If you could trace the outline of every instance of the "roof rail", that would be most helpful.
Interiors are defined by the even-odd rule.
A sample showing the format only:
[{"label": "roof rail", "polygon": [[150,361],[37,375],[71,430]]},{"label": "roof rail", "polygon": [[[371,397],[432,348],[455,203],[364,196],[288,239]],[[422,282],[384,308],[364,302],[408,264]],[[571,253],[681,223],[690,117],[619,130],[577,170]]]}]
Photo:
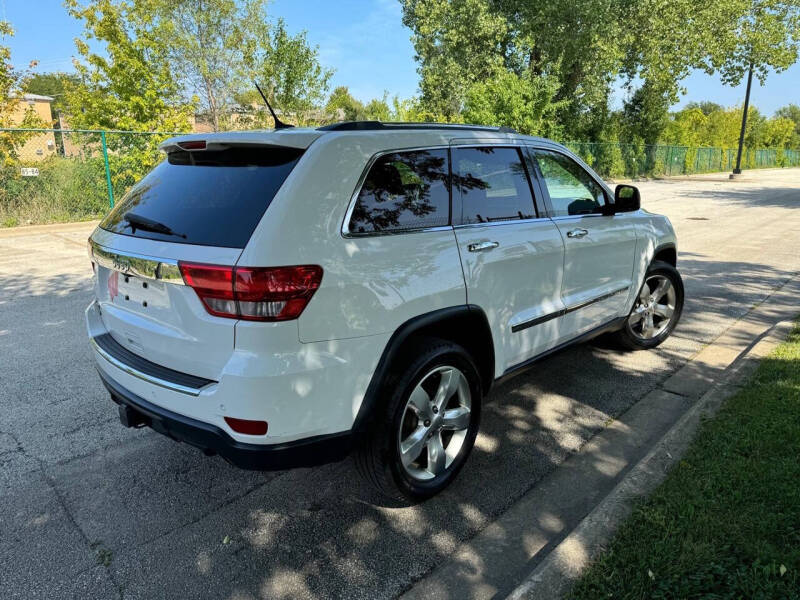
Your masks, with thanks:
[{"label": "roof rail", "polygon": [[363,131],[386,130],[421,129],[443,129],[488,131],[502,133],[519,133],[515,130],[506,126],[499,127],[467,124],[439,123],[397,122],[365,121],[346,121],[318,127],[317,130],[328,131]]}]

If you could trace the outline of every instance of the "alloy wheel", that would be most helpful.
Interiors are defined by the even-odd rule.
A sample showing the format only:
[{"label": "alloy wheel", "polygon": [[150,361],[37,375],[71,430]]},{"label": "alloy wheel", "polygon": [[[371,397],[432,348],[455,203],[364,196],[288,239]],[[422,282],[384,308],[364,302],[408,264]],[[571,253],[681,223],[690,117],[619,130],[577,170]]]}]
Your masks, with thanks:
[{"label": "alloy wheel", "polygon": [[406,473],[413,478],[422,481],[433,479],[447,470],[458,456],[465,442],[472,419],[470,386],[463,372],[453,366],[440,366],[431,370],[422,378],[409,395],[401,420],[398,441],[401,464]]},{"label": "alloy wheel", "polygon": [[676,309],[676,291],[669,278],[663,275],[656,274],[648,277],[643,285],[633,309],[628,319],[628,326],[633,335],[642,340],[649,340],[658,336],[666,330],[670,324]]}]

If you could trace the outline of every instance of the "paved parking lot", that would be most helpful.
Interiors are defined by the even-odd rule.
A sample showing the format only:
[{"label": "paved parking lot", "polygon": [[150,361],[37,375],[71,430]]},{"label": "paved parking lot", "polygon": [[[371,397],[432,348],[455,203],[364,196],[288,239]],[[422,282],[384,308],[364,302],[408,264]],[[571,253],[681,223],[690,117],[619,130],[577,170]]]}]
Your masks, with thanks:
[{"label": "paved parking lot", "polygon": [[118,424],[116,411],[95,374],[86,340],[82,312],[90,300],[90,269],[84,243],[92,228],[87,224],[0,231],[0,598],[262,598],[326,597],[385,598],[396,596],[448,558],[460,542],[472,538],[612,419],[626,410],[739,318],[800,270],[800,169],[752,172],[746,181],[729,182],[719,177],[640,183],[645,208],[669,215],[679,235],[679,268],[685,278],[687,302],[682,321],[672,338],[655,352],[622,354],[602,342],[576,347],[547,360],[492,391],[474,453],[454,485],[446,493],[420,506],[400,507],[387,504],[360,481],[350,461],[312,469],[270,473],[245,472],[146,430],[126,430]]}]

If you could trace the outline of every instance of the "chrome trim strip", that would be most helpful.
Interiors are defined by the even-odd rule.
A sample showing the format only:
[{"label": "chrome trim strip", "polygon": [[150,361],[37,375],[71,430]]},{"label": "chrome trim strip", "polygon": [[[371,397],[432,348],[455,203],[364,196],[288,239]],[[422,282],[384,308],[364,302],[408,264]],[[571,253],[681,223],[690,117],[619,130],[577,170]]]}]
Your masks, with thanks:
[{"label": "chrome trim strip", "polygon": [[543,323],[548,321],[568,314],[591,305],[627,291],[630,289],[630,285],[624,287],[597,297],[563,309],[513,325],[511,329],[514,333]]},{"label": "chrome trim strip", "polygon": [[113,251],[103,247],[89,239],[91,257],[97,264],[106,268],[143,279],[155,280],[178,285],[185,285],[176,260],[147,256],[134,253]]},{"label": "chrome trim strip", "polygon": [[503,226],[548,221],[551,220],[547,217],[543,216],[539,217],[520,219],[511,219],[499,221],[494,221],[479,223],[467,223],[455,225],[452,227],[457,230],[484,227]]},{"label": "chrome trim strip", "polygon": [[145,374],[118,360],[101,348],[93,338],[90,338],[90,342],[94,350],[109,363],[130,375],[157,386],[173,391],[197,397],[202,390],[213,384],[209,384],[200,388],[193,388],[171,382]]}]

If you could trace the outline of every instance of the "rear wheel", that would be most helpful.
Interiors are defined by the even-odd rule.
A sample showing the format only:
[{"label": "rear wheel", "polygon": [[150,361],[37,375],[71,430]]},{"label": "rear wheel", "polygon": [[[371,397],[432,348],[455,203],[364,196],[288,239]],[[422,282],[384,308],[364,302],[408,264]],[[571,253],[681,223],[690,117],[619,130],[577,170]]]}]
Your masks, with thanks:
[{"label": "rear wheel", "polygon": [[681,316],[684,299],[684,289],[680,275],[675,267],[667,263],[656,261],[649,267],[643,284],[622,330],[618,332],[618,339],[628,349],[649,349],[658,346],[670,335]]},{"label": "rear wheel", "polygon": [[394,379],[381,415],[357,454],[356,462],[362,474],[384,494],[393,498],[416,501],[435,495],[449,485],[463,465],[472,448],[479,426],[482,393],[477,369],[468,353],[456,344],[442,340],[428,340],[410,354],[415,357],[399,370]]}]

